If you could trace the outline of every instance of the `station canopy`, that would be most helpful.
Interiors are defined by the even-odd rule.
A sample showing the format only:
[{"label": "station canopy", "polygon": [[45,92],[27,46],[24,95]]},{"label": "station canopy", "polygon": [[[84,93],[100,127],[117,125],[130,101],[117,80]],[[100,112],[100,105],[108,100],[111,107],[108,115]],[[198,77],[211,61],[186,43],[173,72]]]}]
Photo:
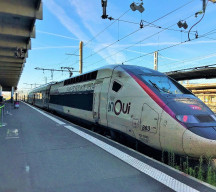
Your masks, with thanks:
[{"label": "station canopy", "polygon": [[186,80],[203,79],[203,78],[207,79],[216,78],[216,64],[211,64],[213,65],[208,65],[200,67],[191,68],[180,70],[175,71],[167,72],[165,74],[178,81]]},{"label": "station canopy", "polygon": [[36,19],[42,19],[42,4],[41,0],[0,0],[0,84],[4,91],[10,91],[12,87],[16,88],[18,84],[20,78],[28,56],[28,50],[31,49],[31,38],[35,38],[35,23]]}]

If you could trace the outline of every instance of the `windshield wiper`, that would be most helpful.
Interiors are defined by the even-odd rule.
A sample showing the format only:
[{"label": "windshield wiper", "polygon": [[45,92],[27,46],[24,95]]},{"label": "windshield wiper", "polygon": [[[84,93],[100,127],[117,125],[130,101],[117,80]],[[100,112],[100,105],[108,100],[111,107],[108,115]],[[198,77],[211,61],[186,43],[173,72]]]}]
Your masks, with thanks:
[{"label": "windshield wiper", "polygon": [[150,80],[148,81],[156,88],[160,91],[160,89],[157,85],[157,84],[154,83]]},{"label": "windshield wiper", "polygon": [[171,93],[158,87],[156,83],[153,83],[150,79],[149,81],[150,83],[161,92],[161,91],[165,93],[171,94]]}]

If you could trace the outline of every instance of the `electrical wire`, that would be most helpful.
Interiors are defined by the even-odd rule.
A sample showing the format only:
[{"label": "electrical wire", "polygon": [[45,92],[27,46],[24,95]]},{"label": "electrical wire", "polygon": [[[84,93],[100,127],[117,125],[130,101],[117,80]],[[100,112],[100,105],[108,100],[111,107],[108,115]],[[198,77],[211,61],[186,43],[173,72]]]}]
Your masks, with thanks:
[{"label": "electrical wire", "polygon": [[[117,21],[115,19],[115,21],[111,23],[111,24],[106,27],[101,31],[98,33],[87,42],[83,45],[85,46],[95,39],[101,34],[105,31]],[[130,11],[130,9],[128,9],[128,10],[123,13],[123,14],[119,16],[117,20],[118,20]]]},{"label": "electrical wire", "polygon": [[[94,65],[104,60],[105,59],[106,59],[115,55],[123,51],[135,46],[136,45],[145,41],[146,40],[147,40],[153,37],[154,36],[155,36],[165,31],[169,28],[174,26],[175,25],[177,24],[175,23],[161,30],[160,31],[153,34],[133,44],[112,54],[107,56],[107,57],[101,59],[89,65]],[[189,16],[184,19],[185,20],[195,15],[193,14]]]},{"label": "electrical wire", "polygon": [[[187,33],[190,32],[186,30],[176,29],[168,28],[164,28],[158,25],[156,25],[147,21],[143,20],[142,21],[144,22],[148,24],[149,24],[148,27],[152,27],[162,29],[166,29],[167,30],[179,32]],[[129,21],[125,20],[118,20],[118,21],[127,23],[131,24],[135,24],[140,26],[140,23],[136,22]],[[191,31],[191,32],[195,33],[197,31]]]},{"label": "electrical wire", "polygon": [[[107,46],[96,51],[95,53],[88,56],[84,58],[84,60],[90,57],[91,57],[96,54],[109,47],[124,39],[129,36],[141,30],[141,28],[140,28],[136,30],[127,35],[116,41],[112,43]],[[146,26],[144,27],[146,27],[164,18],[180,9],[186,6],[194,1],[194,0],[191,1],[171,11],[155,20],[151,22]]]},{"label": "electrical wire", "polygon": [[[95,39],[101,34],[114,24],[116,21],[116,20],[110,24],[104,28],[104,29],[99,32],[88,41],[87,42],[83,44],[83,48],[84,47],[86,46]],[[123,14],[118,17],[118,19],[119,19],[129,12],[130,10],[129,8],[128,10],[123,13]],[[79,47],[78,49],[74,51],[74,53],[78,53],[76,52],[79,51]]]},{"label": "electrical wire", "polygon": [[124,39],[137,32],[141,30],[141,28],[138,29],[134,31],[119,39],[104,47],[98,50],[94,53],[84,58],[83,60],[85,60],[90,57],[108,48],[120,41]]},{"label": "electrical wire", "polygon": [[[198,21],[193,25],[192,26],[189,31],[188,34],[188,39],[190,42],[190,32],[192,29],[194,27],[199,23],[201,22],[205,15],[205,9],[204,12],[200,20]],[[206,6],[206,8],[208,4],[208,0]]]},{"label": "electrical wire", "polygon": [[[170,46],[165,47],[156,51],[160,52],[158,51],[162,51],[178,46],[184,44],[188,42],[190,42],[200,38],[202,38],[208,35],[209,32],[208,32],[204,34],[203,35],[196,38],[196,36],[194,39],[183,41],[185,42],[180,42]],[[132,61],[145,56],[149,55],[154,53],[155,51],[148,53],[140,56],[129,59],[123,62],[123,64],[127,62]],[[215,31],[216,29],[214,29],[210,31]]]},{"label": "electrical wire", "polygon": [[209,58],[214,57],[216,56],[216,52],[209,54],[204,56],[193,58],[182,60],[178,60],[180,61],[172,62],[167,64],[163,64],[160,66],[169,65],[175,64],[175,66],[175,67],[179,67],[181,65],[176,65],[176,64],[181,63],[179,64],[184,63],[190,63],[195,61],[199,61],[200,60]]}]

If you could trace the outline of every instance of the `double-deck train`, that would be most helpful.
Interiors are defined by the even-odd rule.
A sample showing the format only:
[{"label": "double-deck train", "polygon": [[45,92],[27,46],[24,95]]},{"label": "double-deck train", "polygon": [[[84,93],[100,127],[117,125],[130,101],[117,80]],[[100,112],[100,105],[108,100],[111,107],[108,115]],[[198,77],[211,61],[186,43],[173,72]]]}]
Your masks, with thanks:
[{"label": "double-deck train", "polygon": [[143,67],[126,65],[112,65],[59,82],[47,84],[31,91],[28,96],[28,103],[68,116],[72,118],[76,118],[90,124],[105,128],[113,133],[118,132],[129,136],[151,147],[159,150],[172,151],[177,154],[182,155],[187,155],[193,157],[200,157],[201,155],[210,156],[216,159],[216,116],[205,104],[180,84],[171,78],[160,72]]}]

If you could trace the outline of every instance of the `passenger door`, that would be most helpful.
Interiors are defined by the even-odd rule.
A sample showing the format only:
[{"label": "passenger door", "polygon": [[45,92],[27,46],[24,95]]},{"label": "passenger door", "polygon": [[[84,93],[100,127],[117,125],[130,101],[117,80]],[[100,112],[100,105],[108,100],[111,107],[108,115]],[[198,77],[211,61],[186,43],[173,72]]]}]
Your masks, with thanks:
[{"label": "passenger door", "polygon": [[145,131],[149,133],[153,133],[153,134],[157,133],[158,126],[158,122],[159,114],[147,104],[144,104],[142,108],[141,123],[141,127],[142,125],[141,130],[144,131]]},{"label": "passenger door", "polygon": [[140,140],[147,144],[154,146],[154,145],[159,146],[160,146],[159,141],[159,133],[158,129],[159,115],[156,111],[147,104],[145,103],[142,108],[142,110],[140,122],[140,127],[139,136]]},{"label": "passenger door", "polygon": [[44,107],[48,109],[49,105],[49,98],[50,90],[51,86],[45,90],[44,101]]},{"label": "passenger door", "polygon": [[93,102],[94,100],[93,105],[93,118],[95,122],[95,123],[99,123],[100,121],[100,106],[101,94],[102,84],[103,80],[96,80],[95,85],[93,99],[94,97]]}]

